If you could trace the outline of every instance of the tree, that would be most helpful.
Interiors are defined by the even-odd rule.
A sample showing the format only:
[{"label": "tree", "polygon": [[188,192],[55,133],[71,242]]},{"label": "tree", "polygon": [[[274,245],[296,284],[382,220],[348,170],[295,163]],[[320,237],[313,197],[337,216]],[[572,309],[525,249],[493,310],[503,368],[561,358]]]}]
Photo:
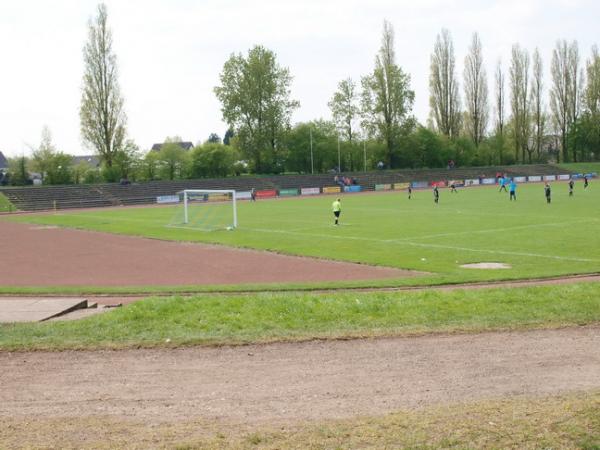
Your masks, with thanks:
[{"label": "tree", "polygon": [[338,129],[342,131],[342,134],[347,141],[351,142],[355,136],[356,132],[353,126],[356,119],[360,111],[359,105],[357,104],[358,98],[358,94],[356,89],[356,85],[350,77],[338,83],[338,89],[334,94],[328,105],[332,112],[333,119]]},{"label": "tree", "polygon": [[141,168],[140,173],[141,177],[145,180],[150,181],[157,179],[159,175],[159,153],[155,151],[148,151],[141,161]]},{"label": "tree", "polygon": [[272,172],[281,170],[282,163],[280,154],[283,150],[281,143],[285,132],[290,128],[290,120],[293,110],[299,107],[299,102],[290,99],[290,86],[292,79],[287,68],[280,67],[273,52],[261,46],[256,46],[248,52],[247,57],[233,54],[226,62],[220,75],[221,85],[214,88],[216,95],[221,102],[223,118],[231,128],[235,129],[238,144],[243,156],[249,159],[255,172]]},{"label": "tree", "polygon": [[334,93],[333,97],[328,104],[331,110],[334,121],[344,140],[345,154],[348,161],[347,168],[351,171],[356,170],[355,163],[356,160],[355,155],[355,142],[352,141],[356,136],[356,132],[354,128],[354,123],[360,111],[358,103],[358,94],[356,90],[356,85],[351,78],[349,78],[341,81],[338,85],[338,90]]},{"label": "tree", "polygon": [[73,160],[72,156],[61,152],[55,152],[51,158],[47,173],[46,180],[49,185],[70,184],[73,182],[73,178],[71,169]]},{"label": "tree", "polygon": [[234,136],[235,134],[232,128],[228,128],[224,136],[223,140],[223,144],[226,145],[230,145],[230,141]]},{"label": "tree", "polygon": [[8,158],[9,174],[9,178],[12,185],[22,185],[31,184],[29,173],[27,169],[29,162],[28,158],[23,155],[19,157]]},{"label": "tree", "polygon": [[497,154],[499,164],[503,164],[504,160],[505,136],[504,137],[505,119],[505,76],[502,67],[501,61],[499,60],[496,67],[495,74],[495,100],[494,104],[495,114],[495,134],[498,139],[496,139],[488,144],[489,151],[495,155]]},{"label": "tree", "polygon": [[[545,134],[545,128],[546,116],[543,103],[543,63],[538,49],[536,48],[533,54],[533,68],[531,84],[531,95],[532,115],[534,146],[538,161],[541,159],[541,150]],[[531,162],[531,152],[529,155],[529,162]]]},{"label": "tree", "polygon": [[466,119],[466,128],[477,148],[485,136],[488,118],[488,94],[487,77],[483,62],[482,49],[481,42],[477,33],[474,32],[469,53],[465,59],[464,83],[465,97],[467,110]]},{"label": "tree", "polygon": [[86,182],[89,176],[89,172],[97,172],[92,169],[88,163],[84,161],[80,161],[80,162],[72,167],[72,179],[75,184],[80,184]]},{"label": "tree", "polygon": [[57,150],[52,143],[52,137],[50,129],[46,126],[43,126],[42,133],[41,142],[38,148],[33,150],[31,163],[33,170],[40,174],[42,180],[43,182],[52,163],[52,159]]},{"label": "tree", "polygon": [[215,133],[211,133],[208,138],[207,141],[208,143],[219,144],[221,143],[221,139],[219,135]]},{"label": "tree", "polygon": [[394,46],[394,32],[390,22],[384,21],[382,44],[375,61],[375,67],[373,73],[362,78],[362,92],[361,107],[363,119],[362,123],[363,127],[371,137],[375,137],[385,143],[386,149],[385,160],[389,168],[394,166],[394,154],[398,151],[400,138],[414,128],[415,121],[410,115],[414,101],[414,93],[410,88],[410,76],[404,73],[400,66],[396,65]]},{"label": "tree", "polygon": [[529,55],[526,49],[522,49],[517,43],[512,48],[512,55],[510,71],[511,105],[513,132],[513,136],[515,148],[515,161],[524,161],[526,156],[524,156],[529,144],[530,130],[530,107],[528,91],[529,87]]},{"label": "tree", "polygon": [[586,62],[587,85],[586,85],[584,101],[585,105],[585,113],[584,122],[587,123],[588,135],[588,141],[587,145],[591,147],[595,147],[595,152],[596,158],[600,158],[600,54],[596,45],[592,46],[592,53],[591,58]]},{"label": "tree", "polygon": [[237,159],[237,151],[230,146],[223,145],[219,143],[212,143],[208,142],[203,145],[195,147],[191,154],[191,178],[214,177],[225,177],[234,173],[234,164]]},{"label": "tree", "polygon": [[185,177],[189,156],[183,148],[175,142],[169,141],[168,139],[162,146],[158,154],[157,160],[161,164],[163,169],[162,174],[162,178],[172,180]]},{"label": "tree", "polygon": [[447,29],[442,29],[441,34],[437,35],[433,54],[431,55],[430,74],[430,99],[431,115],[433,119],[435,127],[439,132],[451,138],[457,137],[459,133],[460,123],[460,103],[458,82],[455,73],[455,61],[453,45],[451,35]]},{"label": "tree", "polygon": [[81,99],[80,114],[81,133],[85,143],[95,150],[103,160],[107,167],[112,167],[114,154],[121,148],[126,132],[126,117],[123,107],[124,101],[120,91],[116,58],[112,48],[112,34],[107,25],[107,7],[103,4],[98,4],[97,17],[89,22],[88,39],[83,51],[84,60],[83,90]]},{"label": "tree", "polygon": [[50,185],[61,184],[69,184],[73,182],[72,165],[72,156],[66,154],[62,152],[58,152],[52,142],[52,136],[48,127],[44,126],[42,130],[41,142],[38,148],[34,148],[32,152],[31,167],[34,171],[38,172],[43,182]]},{"label": "tree", "polygon": [[496,132],[498,135],[502,136],[504,132],[505,118],[505,95],[506,97],[505,88],[505,77],[504,73],[502,69],[501,61],[498,61],[495,73],[495,84],[496,88],[495,95],[495,108],[496,118],[495,122]]},{"label": "tree", "polygon": [[115,169],[115,179],[110,181],[125,180],[135,181],[138,172],[141,166],[141,156],[139,146],[132,140],[127,140],[122,148],[115,153],[113,161],[113,169]]},{"label": "tree", "polygon": [[[314,121],[299,123],[294,126],[286,136],[286,146],[288,150],[285,166],[286,171],[305,173],[310,173],[313,166],[315,173],[322,173],[327,171],[338,165],[337,153],[337,142],[338,134],[335,123],[331,121],[319,120]],[[313,160],[311,166],[311,138],[312,140],[312,150]]]},{"label": "tree", "polygon": [[[552,84],[551,95],[551,108],[553,120],[557,129],[560,134],[560,139],[563,157],[564,162],[570,161],[568,135],[571,127],[575,122],[579,114],[580,103],[581,77],[579,73],[579,58],[577,42],[575,41],[568,45],[566,40],[559,40],[554,48],[551,64]],[[576,161],[576,153],[574,148],[573,155]]]},{"label": "tree", "polygon": [[585,91],[585,105],[586,109],[593,117],[600,118],[600,53],[597,46],[595,44],[592,48],[592,53],[591,58],[587,61],[586,65],[587,83]]},{"label": "tree", "polygon": [[[580,69],[580,59],[577,41],[573,41],[569,49],[569,70],[571,74],[572,85],[571,90],[570,120],[571,126],[575,126],[577,123],[581,113],[584,80],[583,82],[583,69]],[[574,142],[572,148],[573,161],[576,162],[578,161],[577,153],[578,147]]]}]

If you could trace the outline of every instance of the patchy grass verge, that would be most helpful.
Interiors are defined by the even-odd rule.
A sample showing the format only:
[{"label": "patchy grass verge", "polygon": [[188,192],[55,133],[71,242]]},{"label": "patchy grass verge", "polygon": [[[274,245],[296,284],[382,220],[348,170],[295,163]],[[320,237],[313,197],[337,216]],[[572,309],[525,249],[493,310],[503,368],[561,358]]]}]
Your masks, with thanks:
[{"label": "patchy grass verge", "polygon": [[12,212],[17,210],[16,208],[4,194],[0,192],[0,213],[7,212]]},{"label": "patchy grass verge", "polygon": [[449,405],[400,412],[380,417],[370,417],[302,423],[275,423],[251,426],[244,424],[233,424],[190,417],[189,421],[173,423],[139,423],[127,419],[104,417],[76,417],[45,419],[29,417],[7,417],[0,429],[0,447],[51,448],[170,448],[195,450],[214,449],[260,449],[264,450],[311,449],[447,449],[512,448],[527,449],[550,448],[596,450],[600,448],[600,391],[541,398],[516,398],[467,404]]},{"label": "patchy grass verge", "polygon": [[600,322],[600,283],[534,287],[444,291],[429,290],[412,292],[279,293],[238,295],[202,295],[187,297],[150,298],[107,313],[76,321],[0,325],[0,350],[11,351],[122,348],[199,345],[222,345],[301,340],[410,335],[428,333],[477,332],[493,330],[556,327],[582,325]]}]

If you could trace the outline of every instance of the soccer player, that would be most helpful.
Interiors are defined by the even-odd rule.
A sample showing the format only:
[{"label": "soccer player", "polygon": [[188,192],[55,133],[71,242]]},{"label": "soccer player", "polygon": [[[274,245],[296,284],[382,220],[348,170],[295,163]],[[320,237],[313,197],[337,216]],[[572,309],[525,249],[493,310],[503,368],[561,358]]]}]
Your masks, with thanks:
[{"label": "soccer player", "polygon": [[544,189],[546,200],[549,205],[551,202],[551,189],[550,185],[546,182]]},{"label": "soccer player", "polygon": [[574,184],[574,180],[571,178],[569,181],[568,186],[569,184],[569,196],[572,197],[573,195]]},{"label": "soccer player", "polygon": [[510,182],[509,189],[509,200],[511,201],[514,199],[516,202],[516,188],[517,186],[515,181],[512,177]]},{"label": "soccer player", "polygon": [[588,185],[588,179],[587,175],[584,175],[584,189],[587,189]]},{"label": "soccer player", "polygon": [[505,191],[503,192],[507,192],[506,185],[506,181],[504,177],[500,177],[498,181],[500,185],[499,193],[500,192],[503,190]]},{"label": "soccer player", "polygon": [[408,190],[408,198],[410,201],[412,194],[412,188],[410,184],[409,183]]},{"label": "soccer player", "polygon": [[439,201],[439,191],[437,185],[435,185],[433,191],[434,197],[434,201],[437,205]]},{"label": "soccer player", "polygon": [[341,203],[340,198],[337,198],[332,204],[332,208],[335,219],[335,226],[339,225],[339,217],[341,213]]},{"label": "soccer player", "polygon": [[457,188],[456,190],[456,186],[454,182],[453,181],[450,185],[451,190],[450,193],[458,193]]}]

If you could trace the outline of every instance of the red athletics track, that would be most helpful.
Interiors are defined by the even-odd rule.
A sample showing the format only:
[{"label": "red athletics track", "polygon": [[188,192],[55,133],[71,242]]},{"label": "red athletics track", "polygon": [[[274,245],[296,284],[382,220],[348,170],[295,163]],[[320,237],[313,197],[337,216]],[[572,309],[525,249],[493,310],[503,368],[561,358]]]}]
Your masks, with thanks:
[{"label": "red athletics track", "polygon": [[166,241],[80,230],[39,226],[0,220],[0,247],[4,256],[0,278],[1,286],[165,286],[256,283],[293,283],[394,278],[419,275],[415,272],[388,268],[283,255],[262,251],[236,249],[219,246]]}]

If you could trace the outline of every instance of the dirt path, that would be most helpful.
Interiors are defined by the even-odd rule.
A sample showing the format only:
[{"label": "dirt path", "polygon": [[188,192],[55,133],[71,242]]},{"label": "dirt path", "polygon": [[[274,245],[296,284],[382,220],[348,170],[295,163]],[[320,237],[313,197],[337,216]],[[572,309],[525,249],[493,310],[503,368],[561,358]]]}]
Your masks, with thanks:
[{"label": "dirt path", "polygon": [[380,279],[420,275],[419,272],[303,257],[282,255],[271,252],[230,248],[221,246],[158,240],[89,231],[16,223],[0,220],[0,247],[4,254],[11,255],[10,264],[3,265],[0,271],[0,285],[9,286],[160,286],[256,283],[282,283]]},{"label": "dirt path", "polygon": [[181,420],[209,420],[247,425],[254,425],[384,414],[401,409],[519,395],[543,395],[600,388],[600,325],[569,329],[385,339],[298,343],[240,347],[49,353],[0,353],[0,417],[48,419],[58,417],[112,417],[148,423],[171,423]]}]

